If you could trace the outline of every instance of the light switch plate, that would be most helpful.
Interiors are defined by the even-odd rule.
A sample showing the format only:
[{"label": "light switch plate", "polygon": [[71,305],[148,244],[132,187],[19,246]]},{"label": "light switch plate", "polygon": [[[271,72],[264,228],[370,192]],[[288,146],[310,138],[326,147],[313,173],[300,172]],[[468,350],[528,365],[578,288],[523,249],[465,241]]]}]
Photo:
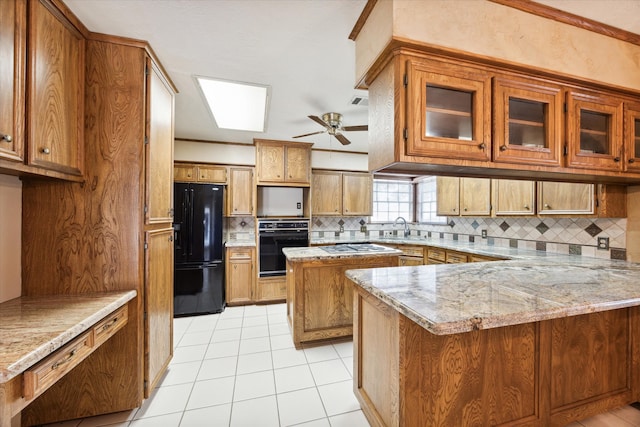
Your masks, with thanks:
[{"label": "light switch plate", "polygon": [[609,238],[607,237],[598,237],[597,240],[597,246],[599,250],[608,250],[609,248]]}]

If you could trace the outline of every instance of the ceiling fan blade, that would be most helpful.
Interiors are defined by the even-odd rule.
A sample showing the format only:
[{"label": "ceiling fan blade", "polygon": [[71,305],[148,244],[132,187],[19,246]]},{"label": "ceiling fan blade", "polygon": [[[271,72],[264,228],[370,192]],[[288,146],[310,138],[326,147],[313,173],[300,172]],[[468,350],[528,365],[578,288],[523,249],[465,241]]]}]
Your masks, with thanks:
[{"label": "ceiling fan blade", "polygon": [[324,131],[315,132],[311,133],[305,134],[294,136],[293,137],[293,138],[297,138],[309,136],[319,134],[325,133],[326,131],[326,130]]},{"label": "ceiling fan blade", "polygon": [[343,135],[339,133],[334,134],[334,135],[339,142],[344,145],[349,145],[351,142]]},{"label": "ceiling fan blade", "polygon": [[344,131],[367,131],[368,129],[368,125],[359,125],[357,126],[346,126],[341,129]]},{"label": "ceiling fan blade", "polygon": [[307,116],[311,119],[324,127],[328,128],[331,126],[319,117],[312,115]]}]

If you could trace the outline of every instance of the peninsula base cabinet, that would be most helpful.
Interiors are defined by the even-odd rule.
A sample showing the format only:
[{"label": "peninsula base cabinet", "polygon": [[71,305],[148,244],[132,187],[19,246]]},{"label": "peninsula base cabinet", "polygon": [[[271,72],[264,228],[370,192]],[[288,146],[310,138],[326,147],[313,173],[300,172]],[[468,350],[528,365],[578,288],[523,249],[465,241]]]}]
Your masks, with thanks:
[{"label": "peninsula base cabinet", "polygon": [[448,335],[434,335],[387,304],[354,285],[354,392],[371,426],[403,427],[442,426],[560,426],[637,401],[640,396],[640,341],[636,339],[640,331],[640,307],[635,307]]}]

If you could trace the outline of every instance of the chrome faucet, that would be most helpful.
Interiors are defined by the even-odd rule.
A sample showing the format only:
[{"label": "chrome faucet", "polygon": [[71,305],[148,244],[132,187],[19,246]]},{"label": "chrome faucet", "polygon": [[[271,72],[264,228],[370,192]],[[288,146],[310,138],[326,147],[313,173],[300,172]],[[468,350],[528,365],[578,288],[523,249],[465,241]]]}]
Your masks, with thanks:
[{"label": "chrome faucet", "polygon": [[396,218],[394,225],[399,223],[400,219],[404,226],[404,237],[408,237],[410,233],[407,222],[404,218],[400,216],[401,217]]}]

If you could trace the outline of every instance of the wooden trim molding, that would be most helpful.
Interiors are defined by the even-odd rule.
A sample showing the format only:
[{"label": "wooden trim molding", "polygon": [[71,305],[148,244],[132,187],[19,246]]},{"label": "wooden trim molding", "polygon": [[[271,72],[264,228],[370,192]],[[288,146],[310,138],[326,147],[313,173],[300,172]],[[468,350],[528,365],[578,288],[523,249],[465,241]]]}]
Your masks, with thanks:
[{"label": "wooden trim molding", "polygon": [[495,3],[510,7],[532,14],[566,24],[607,36],[640,46],[640,35],[596,21],[529,0],[488,0]]},{"label": "wooden trim molding", "polygon": [[355,41],[360,32],[378,0],[368,0],[364,8],[354,26],[348,38],[351,40]]},{"label": "wooden trim molding", "polygon": [[249,146],[249,147],[255,145],[252,143],[230,142],[226,141],[204,140],[200,139],[184,138],[174,138],[174,141],[189,142],[205,143],[218,144],[228,145]]}]

